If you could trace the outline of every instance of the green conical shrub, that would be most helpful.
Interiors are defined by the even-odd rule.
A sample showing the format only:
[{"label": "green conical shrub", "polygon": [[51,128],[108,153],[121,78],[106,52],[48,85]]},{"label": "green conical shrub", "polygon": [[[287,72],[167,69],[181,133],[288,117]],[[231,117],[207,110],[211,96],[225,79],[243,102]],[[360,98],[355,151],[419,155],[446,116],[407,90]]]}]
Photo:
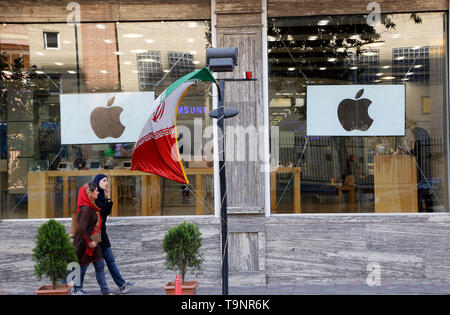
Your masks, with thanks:
[{"label": "green conical shrub", "polygon": [[204,261],[203,255],[200,251],[202,237],[198,227],[191,223],[182,222],[183,223],[169,230],[166,234],[163,241],[163,249],[166,253],[165,262],[166,267],[171,270],[176,269],[179,271],[182,282],[184,284],[185,275],[188,269],[192,269],[197,274],[201,272],[201,265]]},{"label": "green conical shrub", "polygon": [[66,233],[65,228],[62,224],[52,219],[39,227],[36,237],[36,246],[33,250],[32,258],[35,263],[35,274],[40,281],[43,276],[47,277],[51,280],[54,290],[58,282],[65,278],[67,265],[71,262],[78,262],[75,249],[71,242],[69,237]]}]

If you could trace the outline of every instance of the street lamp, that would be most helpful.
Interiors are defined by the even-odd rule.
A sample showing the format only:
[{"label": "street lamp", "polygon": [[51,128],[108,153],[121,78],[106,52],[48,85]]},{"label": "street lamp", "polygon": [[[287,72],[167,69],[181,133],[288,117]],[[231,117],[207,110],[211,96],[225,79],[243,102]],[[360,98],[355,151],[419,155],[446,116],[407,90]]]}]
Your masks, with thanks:
[{"label": "street lamp", "polygon": [[[217,125],[221,132],[222,140],[218,140],[219,167],[221,206],[222,259],[222,295],[228,295],[228,267],[227,218],[226,178],[225,173],[225,153],[224,146],[225,142],[224,123],[224,119],[234,117],[239,113],[238,110],[224,107],[225,79],[220,79],[217,85],[218,91],[218,108],[210,112],[209,116],[212,118],[217,119]],[[206,64],[211,72],[232,72],[237,64],[237,48],[209,48],[206,52]]]}]

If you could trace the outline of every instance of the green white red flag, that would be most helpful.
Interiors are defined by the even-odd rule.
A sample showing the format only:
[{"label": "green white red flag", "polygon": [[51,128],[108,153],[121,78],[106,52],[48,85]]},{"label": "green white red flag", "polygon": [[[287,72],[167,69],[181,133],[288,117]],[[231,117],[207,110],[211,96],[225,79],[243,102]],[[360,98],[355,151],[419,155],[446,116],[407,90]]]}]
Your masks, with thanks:
[{"label": "green white red flag", "polygon": [[139,137],[132,155],[132,170],[137,170],[158,175],[183,184],[188,184],[189,182],[182,164],[177,141],[177,126],[176,122],[178,107],[190,87],[200,81],[205,81],[216,82],[208,68],[204,68],[190,73],[171,84],[165,91],[161,93],[152,106],[151,113]]}]

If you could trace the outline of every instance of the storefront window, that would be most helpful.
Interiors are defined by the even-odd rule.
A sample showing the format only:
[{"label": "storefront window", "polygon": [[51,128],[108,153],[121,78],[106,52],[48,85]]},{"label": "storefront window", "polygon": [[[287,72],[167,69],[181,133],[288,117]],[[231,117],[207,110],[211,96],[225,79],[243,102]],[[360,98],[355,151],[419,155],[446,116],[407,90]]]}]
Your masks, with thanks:
[{"label": "storefront window", "polygon": [[[202,131],[212,123],[208,116],[212,105],[209,85],[200,83],[191,88],[179,106],[177,124],[184,138],[191,137],[192,145],[183,147],[184,164],[191,186],[186,186],[155,176],[140,175],[130,169],[131,154],[137,140],[118,141],[114,131],[120,123],[133,125],[134,115],[126,111],[127,104],[121,103],[126,92],[133,94],[126,99],[140,107],[150,107],[154,99],[173,82],[188,73],[205,66],[205,50],[209,45],[210,23],[206,21],[185,21],[181,22],[104,23],[58,24],[0,24],[1,87],[0,92],[0,188],[1,218],[70,217],[76,209],[76,199],[79,187],[99,173],[109,174],[114,216],[179,215],[213,214],[213,166],[200,157],[205,153],[197,150],[205,144],[194,144],[194,129],[200,127]],[[119,121],[110,115],[103,125],[95,118],[96,123],[92,124],[96,137],[81,137],[93,131],[82,126],[69,137],[64,133],[69,120],[62,117],[67,103],[75,97],[86,95],[89,102],[99,101],[98,107],[125,107]],[[83,112],[84,107],[80,104],[77,111]],[[189,161],[195,156],[201,156],[195,161]],[[78,124],[74,116],[71,123]]]},{"label": "storefront window", "polygon": [[[278,168],[271,173],[271,213],[362,213],[385,212],[439,212],[448,211],[447,127],[446,74],[446,46],[445,13],[429,13],[381,15],[378,25],[367,16],[330,16],[269,19],[268,28],[269,84],[269,117],[272,133],[277,132],[279,145]],[[329,86],[342,85],[342,89],[356,85],[365,86],[347,97],[354,100],[361,99],[375,86],[405,85],[404,117],[395,122],[405,132],[394,136],[387,134],[377,136],[338,136],[334,134],[315,136],[308,134],[308,111],[326,104],[314,102],[310,93],[314,85],[321,94],[329,94]],[[316,130],[326,127],[318,121],[314,126]],[[322,114],[337,116],[335,111]],[[383,115],[393,115],[388,108]],[[368,111],[369,116],[375,112],[373,108]],[[336,99],[336,106],[343,99]]]}]

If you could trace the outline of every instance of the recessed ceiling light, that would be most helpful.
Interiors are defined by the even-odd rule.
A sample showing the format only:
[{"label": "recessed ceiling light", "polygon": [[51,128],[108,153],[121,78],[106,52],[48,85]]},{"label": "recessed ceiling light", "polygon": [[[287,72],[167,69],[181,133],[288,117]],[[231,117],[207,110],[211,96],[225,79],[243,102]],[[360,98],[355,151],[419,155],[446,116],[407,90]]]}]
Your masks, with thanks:
[{"label": "recessed ceiling light", "polygon": [[154,59],[148,58],[144,58],[146,59],[141,59],[138,61],[143,62],[156,62],[156,60]]},{"label": "recessed ceiling light", "polygon": [[322,71],[328,69],[325,67],[321,67],[318,69]]},{"label": "recessed ceiling light", "polygon": [[424,66],[419,64],[418,65],[414,65],[414,68],[420,68]]},{"label": "recessed ceiling light", "polygon": [[143,36],[142,34],[128,33],[130,34],[124,34],[123,37],[128,38],[139,38]]},{"label": "recessed ceiling light", "polygon": [[288,71],[294,71],[295,69],[295,67],[290,67],[289,66]]},{"label": "recessed ceiling light", "polygon": [[349,68],[352,70],[356,70],[359,68],[357,66],[353,66]]},{"label": "recessed ceiling light", "polygon": [[387,77],[382,77],[383,80],[392,80],[396,78],[397,77],[389,76],[385,76]]}]

